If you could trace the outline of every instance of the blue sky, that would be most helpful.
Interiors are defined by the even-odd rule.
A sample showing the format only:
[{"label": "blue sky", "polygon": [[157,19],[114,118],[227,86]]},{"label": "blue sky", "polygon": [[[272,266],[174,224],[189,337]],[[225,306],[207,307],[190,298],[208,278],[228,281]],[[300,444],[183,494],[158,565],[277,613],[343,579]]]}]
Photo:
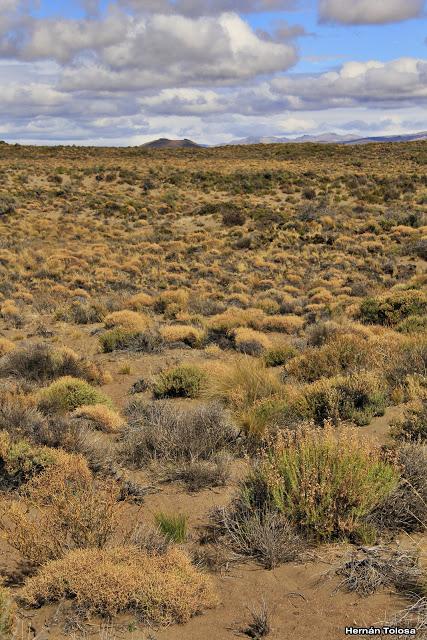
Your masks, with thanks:
[{"label": "blue sky", "polygon": [[[0,97],[0,138],[16,141],[115,144],[137,144],[158,135],[194,137],[203,142],[214,143],[257,134],[264,136],[314,134],[331,130],[339,132],[391,134],[427,129],[427,25],[425,0],[244,0],[71,0],[64,2],[41,0],[29,7],[18,0],[0,0],[0,81],[5,90]],[[262,10],[274,6],[276,11]]]}]

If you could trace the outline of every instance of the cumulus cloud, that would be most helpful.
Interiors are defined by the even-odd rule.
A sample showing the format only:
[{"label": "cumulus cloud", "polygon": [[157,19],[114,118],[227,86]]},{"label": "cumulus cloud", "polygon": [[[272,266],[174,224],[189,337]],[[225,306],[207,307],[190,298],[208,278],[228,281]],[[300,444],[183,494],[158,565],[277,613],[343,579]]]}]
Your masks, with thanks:
[{"label": "cumulus cloud", "polygon": [[378,61],[344,63],[340,70],[316,75],[283,77],[274,79],[271,83],[271,88],[276,97],[285,101],[287,108],[298,110],[333,108],[358,104],[374,105],[382,107],[402,103],[424,103],[427,99],[427,60],[411,58],[401,58],[386,63]]},{"label": "cumulus cloud", "polygon": [[419,17],[422,13],[424,6],[424,0],[319,0],[319,16],[322,21],[328,21],[346,24],[383,24],[395,22],[399,22],[413,18]]},{"label": "cumulus cloud", "polygon": [[293,10],[298,8],[300,4],[300,0],[119,0],[119,4],[138,12],[172,13],[193,16],[216,15],[226,12],[246,13]]}]

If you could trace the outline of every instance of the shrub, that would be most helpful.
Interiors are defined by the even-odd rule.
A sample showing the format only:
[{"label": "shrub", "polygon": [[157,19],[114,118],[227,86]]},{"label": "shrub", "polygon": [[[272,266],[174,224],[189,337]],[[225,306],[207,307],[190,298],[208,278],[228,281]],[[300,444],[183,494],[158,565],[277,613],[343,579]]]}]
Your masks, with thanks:
[{"label": "shrub", "polygon": [[267,367],[277,367],[285,365],[286,363],[297,355],[297,350],[291,345],[282,345],[284,346],[274,347],[269,349],[263,354],[263,359]]},{"label": "shrub", "polygon": [[365,299],[362,303],[360,309],[360,314],[362,321],[366,323],[396,326],[406,318],[413,315],[422,316],[427,313],[427,292],[416,290],[407,290],[405,291],[396,291],[390,294]]},{"label": "shrub", "polygon": [[9,196],[5,196],[4,195],[0,196],[0,216],[2,216],[13,213],[15,212],[17,205],[15,198]]},{"label": "shrub", "polygon": [[0,431],[0,484],[6,488],[14,488],[18,487],[36,475],[41,473],[48,468],[54,465],[62,465],[67,466],[74,461],[74,457],[64,452],[46,447],[41,447],[32,445],[25,440],[20,439],[13,441],[10,435],[5,431]]},{"label": "shrub", "polygon": [[271,347],[271,343],[268,337],[263,333],[245,327],[241,327],[233,330],[233,338],[236,349],[240,352],[248,355],[257,356],[261,355],[265,350]]},{"label": "shrub", "polygon": [[93,405],[102,404],[111,407],[111,400],[101,392],[83,380],[69,376],[66,376],[57,380],[47,387],[41,390],[38,395],[38,406],[42,412],[47,414],[60,413],[65,413],[76,409],[84,405]]},{"label": "shrub", "polygon": [[405,443],[396,450],[396,462],[400,469],[401,475],[399,483],[393,492],[388,495],[378,506],[371,519],[377,527],[395,530],[403,530],[408,532],[419,531],[425,531],[427,526],[427,446],[419,443]]},{"label": "shrub", "polygon": [[188,534],[188,516],[183,514],[171,515],[162,512],[155,514],[155,522],[159,529],[169,542],[182,543],[186,541]]},{"label": "shrub", "polygon": [[228,227],[237,226],[241,226],[245,224],[246,218],[244,212],[235,205],[230,203],[229,204],[225,203],[221,208],[222,220],[224,226]]},{"label": "shrub", "polygon": [[139,352],[154,353],[161,351],[163,344],[163,340],[161,336],[157,331],[152,329],[141,333],[127,330],[119,327],[102,334],[99,338],[100,343],[103,353],[109,353],[118,350],[127,350]]},{"label": "shrub", "polygon": [[409,440],[419,442],[425,442],[427,439],[427,397],[425,397],[413,403],[408,407],[406,408],[404,418],[400,420],[396,421],[392,424],[392,435],[399,440]]},{"label": "shrub", "polygon": [[217,454],[233,446],[238,436],[237,429],[227,413],[220,404],[214,403],[182,408],[172,407],[168,402],[158,402],[146,403],[134,401],[127,409],[128,424],[122,435],[122,452],[125,459],[137,466],[158,459],[165,461],[189,464],[198,461],[210,460]]},{"label": "shrub", "polygon": [[326,380],[322,379],[305,387],[295,405],[297,412],[321,426],[325,420],[331,420],[336,423],[342,420],[350,420],[360,426],[368,424],[374,416],[383,415],[387,402],[386,388],[379,376],[370,372],[363,374],[355,374],[348,376],[340,376]]},{"label": "shrub", "polygon": [[137,294],[136,294],[129,299],[128,305],[132,310],[136,311],[140,311],[147,307],[151,307],[154,303],[154,299],[149,295],[142,292]]},{"label": "shrub", "polygon": [[0,365],[0,375],[5,376],[12,376],[41,383],[65,376],[79,377],[91,382],[100,383],[104,382],[104,376],[96,365],[79,356],[72,350],[68,348],[53,349],[50,345],[40,343],[31,345],[22,349],[16,349],[5,356]]},{"label": "shrub", "polygon": [[0,586],[0,637],[4,640],[13,640],[16,624],[16,615],[17,609],[15,604],[12,599],[10,591],[6,588]]},{"label": "shrub", "polygon": [[22,438],[25,438],[37,443],[43,442],[47,429],[47,422],[46,418],[34,405],[29,398],[16,391],[13,393],[6,393],[0,400],[0,431],[7,431],[14,440]]},{"label": "shrub", "polygon": [[365,596],[371,595],[381,588],[395,589],[402,592],[407,593],[419,591],[424,581],[424,572],[419,565],[419,560],[418,556],[410,552],[393,551],[380,547],[372,547],[352,552],[351,557],[335,570],[335,574],[341,578],[339,588]]},{"label": "shrub", "polygon": [[267,569],[272,569],[283,563],[293,561],[300,557],[305,545],[302,539],[284,515],[268,508],[259,510],[255,509],[249,509],[238,502],[230,508],[218,508],[211,513],[210,534],[216,541],[232,550],[236,554],[253,558]]},{"label": "shrub", "polygon": [[135,613],[146,623],[166,625],[188,622],[191,617],[216,604],[216,598],[210,580],[198,571],[181,551],[172,549],[159,556],[149,554],[131,545],[106,549],[89,549],[72,551],[62,559],[54,561],[43,567],[37,576],[29,579],[21,594],[21,598],[26,605],[33,607],[67,598],[73,599],[81,611],[108,617],[127,612]]},{"label": "shrub", "polygon": [[243,485],[241,500],[251,508],[263,509],[272,506],[289,518],[290,522],[310,536],[320,539],[331,539],[343,536],[354,537],[366,516],[397,486],[399,476],[395,468],[383,460],[380,448],[362,440],[352,430],[335,431],[330,427],[320,430],[308,427],[294,433],[288,432],[283,439],[279,439],[266,458],[257,465]]},{"label": "shrub", "polygon": [[323,346],[310,348],[301,355],[288,362],[285,371],[299,381],[306,382],[313,382],[324,377],[330,377],[355,372],[367,368],[373,360],[373,346],[366,340],[356,335],[338,335]]},{"label": "shrub", "polygon": [[61,469],[58,465],[51,467],[28,482],[21,497],[8,505],[7,520],[1,523],[9,544],[20,552],[34,565],[40,565],[63,556],[69,549],[94,547],[102,548],[112,537],[116,530],[118,515],[118,488],[111,483],[104,483],[102,490],[95,485],[88,469],[76,456],[74,464]]},{"label": "shrub", "polygon": [[195,398],[199,396],[206,380],[206,376],[201,370],[194,366],[188,365],[182,365],[159,374],[155,379],[153,386],[153,393],[156,398],[171,398],[182,397]]},{"label": "shrub", "polygon": [[95,404],[93,405],[84,405],[77,408],[73,414],[74,417],[83,419],[96,429],[108,433],[114,433],[121,430],[125,423],[122,417],[116,412],[107,406],[100,404]]},{"label": "shrub", "polygon": [[204,331],[195,327],[186,325],[174,325],[172,326],[168,326],[161,328],[160,332],[162,337],[167,344],[178,342],[182,342],[194,348],[202,347],[204,341],[205,335]]}]

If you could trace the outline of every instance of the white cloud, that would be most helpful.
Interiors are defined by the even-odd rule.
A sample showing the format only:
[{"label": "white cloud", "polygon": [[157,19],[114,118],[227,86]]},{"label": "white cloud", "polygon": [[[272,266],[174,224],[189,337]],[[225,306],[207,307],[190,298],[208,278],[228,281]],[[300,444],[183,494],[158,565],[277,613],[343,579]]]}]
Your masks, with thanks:
[{"label": "white cloud", "polygon": [[424,0],[319,0],[319,15],[321,20],[341,23],[346,24],[382,24],[402,21],[420,16],[423,10],[424,4]]}]

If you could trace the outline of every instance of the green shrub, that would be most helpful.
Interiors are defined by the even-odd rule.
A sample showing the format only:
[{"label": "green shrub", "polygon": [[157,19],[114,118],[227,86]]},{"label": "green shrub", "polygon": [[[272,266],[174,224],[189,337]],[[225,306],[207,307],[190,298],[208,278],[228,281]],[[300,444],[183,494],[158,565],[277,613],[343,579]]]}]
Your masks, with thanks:
[{"label": "green shrub", "polygon": [[34,475],[42,471],[55,462],[54,451],[44,447],[33,446],[25,440],[20,440],[13,442],[10,436],[7,432],[3,431],[0,434],[0,484],[7,487],[14,486],[18,486]]},{"label": "green shrub", "polygon": [[348,376],[339,376],[325,380],[323,379],[308,385],[296,402],[296,409],[301,411],[302,416],[312,420],[318,425],[322,425],[325,420],[332,420],[335,424],[341,420],[351,420],[360,426],[368,424],[374,416],[383,415],[387,404],[387,395],[385,386],[375,374],[368,372],[363,374],[356,374]]},{"label": "green shrub", "polygon": [[195,398],[199,395],[201,391],[206,378],[205,374],[195,366],[186,365],[182,365],[159,374],[155,380],[153,388],[153,393],[156,398],[183,397]]},{"label": "green shrub", "polygon": [[55,413],[64,413],[72,411],[83,405],[88,405],[103,404],[110,407],[112,406],[111,400],[101,392],[83,380],[69,376],[65,376],[57,380],[50,385],[39,392],[38,399],[38,406],[43,412],[48,414]]},{"label": "green shrub", "polygon": [[3,640],[13,640],[16,623],[16,606],[11,597],[10,591],[6,588],[0,586],[0,637]]},{"label": "green shrub", "polygon": [[427,331],[427,316],[410,315],[398,324],[396,328],[398,332],[405,333],[411,333],[422,332]]},{"label": "green shrub", "polygon": [[406,409],[403,419],[397,421],[392,424],[392,434],[397,440],[403,440],[427,442],[427,398],[424,398],[416,402]]},{"label": "green shrub", "polygon": [[116,327],[102,334],[99,339],[103,353],[110,353],[117,350],[126,350],[140,352],[154,353],[160,351],[163,345],[163,339],[159,333],[153,330],[149,330],[142,332],[133,331],[119,327]]},{"label": "green shrub", "polygon": [[268,349],[263,356],[264,361],[267,367],[276,367],[285,365],[288,361],[297,355],[297,350],[293,346],[289,345],[285,345],[285,346]]},{"label": "green shrub", "polygon": [[188,518],[185,514],[169,515],[162,512],[156,514],[155,519],[157,525],[161,532],[169,542],[181,543],[185,542],[188,534]]},{"label": "green shrub", "polygon": [[397,486],[399,476],[395,468],[383,460],[380,448],[363,441],[355,432],[349,429],[337,431],[329,426],[322,430],[304,427],[297,432],[289,432],[268,452],[268,456],[256,466],[242,487],[242,500],[249,508],[264,509],[272,506],[289,518],[290,522],[310,536],[319,539],[332,539],[344,536],[355,537],[366,516]]},{"label": "green shrub", "polygon": [[416,290],[407,290],[405,291],[398,291],[380,296],[368,298],[363,301],[360,308],[360,315],[363,322],[371,324],[377,324],[389,326],[395,326],[410,316],[424,316],[427,312],[427,292]]}]

